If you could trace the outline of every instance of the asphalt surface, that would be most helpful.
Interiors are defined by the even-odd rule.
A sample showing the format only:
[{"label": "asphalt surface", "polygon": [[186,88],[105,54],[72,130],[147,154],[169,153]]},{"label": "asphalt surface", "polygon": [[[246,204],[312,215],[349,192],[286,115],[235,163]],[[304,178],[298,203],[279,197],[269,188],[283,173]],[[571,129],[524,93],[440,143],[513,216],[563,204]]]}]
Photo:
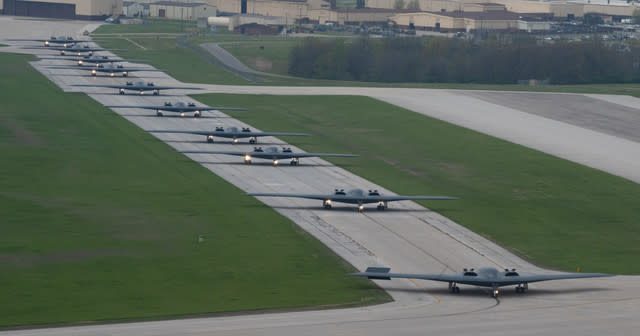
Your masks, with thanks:
[{"label": "asphalt surface", "polygon": [[[561,334],[576,335],[632,335],[640,326],[640,283],[637,277],[619,276],[589,280],[567,280],[532,284],[527,294],[516,294],[512,288],[505,289],[499,300],[490,298],[486,290],[463,286],[461,294],[449,294],[444,283],[406,280],[377,281],[394,298],[394,302],[377,306],[346,309],[118,324],[10,331],[7,335],[357,335],[418,335],[431,334],[516,335]],[[264,198],[264,202],[294,221],[360,270],[368,266],[390,266],[394,272],[431,273],[459,271],[463,268],[487,266],[517,268],[521,273],[549,271],[539,269],[500,247],[440,215],[411,202],[391,202],[389,211],[379,212],[368,206],[363,215],[348,205],[337,207],[330,211],[322,210],[320,202],[302,199]],[[626,155],[618,150],[638,150],[638,143],[482,100],[474,97],[477,92],[401,89],[228,87],[209,85],[208,90],[212,92],[287,94],[360,94],[373,97],[491,134],[508,134],[502,138],[535,147],[542,143],[562,148],[569,157],[572,149],[578,150],[582,159],[591,162],[600,159],[599,148],[612,145],[609,141],[627,141],[628,148],[608,147],[610,152]],[[246,192],[280,192],[325,193],[336,187],[387,190],[320,159],[301,159],[299,167],[283,166],[273,167],[269,162],[244,165],[241,157],[192,154],[192,158]],[[116,109],[118,113],[143,129],[210,129],[216,126],[249,126],[218,111],[204,113],[205,119],[153,117],[154,112],[140,109]],[[22,37],[49,37],[53,30],[82,32],[93,24],[80,22],[43,22],[19,21],[0,16],[0,39]],[[75,75],[79,70],[44,69],[44,65],[63,64],[57,60],[43,60],[31,64],[66,91],[79,90],[73,84],[125,82],[120,78],[95,78]],[[157,134],[159,138],[178,150],[199,149],[234,150],[253,147],[246,144],[204,143],[204,137],[185,134]],[[80,88],[102,104],[157,104],[174,98],[130,95],[98,94],[102,90]],[[178,83],[165,74],[141,72],[134,74],[146,81],[152,80],[159,85],[172,85]],[[640,164],[636,156],[612,162],[604,168],[626,170],[621,165],[631,162],[636,167]],[[625,98],[625,104],[610,103],[615,97],[600,99],[614,106],[636,105],[636,100]],[[261,143],[283,144],[277,138],[262,138]],[[582,95],[558,95],[559,99],[582,99]],[[576,139],[584,142],[575,147],[576,138],[586,134],[590,137]],[[187,93],[187,90],[170,90],[171,94]],[[44,55],[52,52],[28,51]],[[187,97],[180,97],[184,101],[194,101]],[[546,140],[538,141],[542,133]]]}]

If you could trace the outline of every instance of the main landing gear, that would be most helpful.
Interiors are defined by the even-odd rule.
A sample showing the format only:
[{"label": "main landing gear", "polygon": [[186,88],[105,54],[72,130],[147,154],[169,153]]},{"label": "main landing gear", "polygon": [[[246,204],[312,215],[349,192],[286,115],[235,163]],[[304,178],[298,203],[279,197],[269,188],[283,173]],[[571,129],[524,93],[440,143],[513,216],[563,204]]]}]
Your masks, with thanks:
[{"label": "main landing gear", "polygon": [[460,289],[456,284],[455,282],[449,282],[448,288],[450,293],[460,293]]},{"label": "main landing gear", "polygon": [[515,289],[516,293],[525,293],[528,289],[528,284],[526,283],[522,283],[524,284],[518,284]]}]

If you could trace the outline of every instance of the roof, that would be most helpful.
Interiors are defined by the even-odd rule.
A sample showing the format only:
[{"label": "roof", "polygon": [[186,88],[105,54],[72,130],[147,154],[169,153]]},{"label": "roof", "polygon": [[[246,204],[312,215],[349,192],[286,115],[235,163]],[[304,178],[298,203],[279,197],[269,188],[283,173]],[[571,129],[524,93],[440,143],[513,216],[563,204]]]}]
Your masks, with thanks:
[{"label": "roof", "polygon": [[174,1],[158,1],[150,4],[153,5],[162,5],[166,6],[183,7],[196,7],[206,5],[206,6],[210,6],[209,4],[205,3],[190,3]]},{"label": "roof", "polygon": [[423,12],[419,10],[403,9],[397,9],[375,8],[359,8],[355,9],[339,8],[334,9],[330,9],[330,11],[341,13],[393,13],[391,14],[400,13],[418,13]]},{"label": "roof", "polygon": [[522,15],[517,13],[506,11],[496,11],[474,12],[454,11],[449,12],[428,12],[428,13],[436,15],[451,17],[456,18],[464,18],[476,20],[517,20]]}]

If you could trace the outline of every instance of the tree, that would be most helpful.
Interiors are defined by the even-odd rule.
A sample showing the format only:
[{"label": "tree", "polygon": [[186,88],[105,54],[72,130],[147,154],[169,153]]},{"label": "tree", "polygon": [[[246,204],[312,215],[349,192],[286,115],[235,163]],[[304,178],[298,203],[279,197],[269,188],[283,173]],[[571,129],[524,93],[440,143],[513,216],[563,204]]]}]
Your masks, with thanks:
[{"label": "tree", "polygon": [[405,5],[405,1],[403,0],[395,0],[394,5],[394,9],[404,9]]}]

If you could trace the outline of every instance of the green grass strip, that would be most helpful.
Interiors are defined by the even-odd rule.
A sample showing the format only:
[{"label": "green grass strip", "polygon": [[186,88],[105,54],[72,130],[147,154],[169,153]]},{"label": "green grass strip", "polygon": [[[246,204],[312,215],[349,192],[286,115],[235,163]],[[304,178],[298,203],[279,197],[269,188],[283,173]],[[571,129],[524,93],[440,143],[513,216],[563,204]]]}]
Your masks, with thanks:
[{"label": "green grass strip", "polygon": [[245,106],[252,112],[233,114],[239,119],[261,129],[306,132],[315,135],[307,139],[292,139],[293,143],[309,151],[326,152],[352,152],[362,155],[354,159],[329,159],[354,173],[401,194],[435,194],[456,196],[462,199],[452,202],[421,202],[430,208],[513,251],[539,265],[570,271],[580,267],[585,271],[636,274],[640,273],[640,263],[635,262],[640,252],[640,186],[627,180],[530,149],[393,106],[370,98],[350,96],[274,96],[213,94],[195,96],[201,102],[223,106]]},{"label": "green grass strip", "polygon": [[223,180],[83,94],[65,93],[25,63],[28,58],[22,55],[0,54],[0,102],[0,229],[0,328],[19,325],[155,318],[207,313],[310,306],[367,304],[388,300],[387,295],[369,282],[347,276],[352,269],[323,245],[288,220]]}]

